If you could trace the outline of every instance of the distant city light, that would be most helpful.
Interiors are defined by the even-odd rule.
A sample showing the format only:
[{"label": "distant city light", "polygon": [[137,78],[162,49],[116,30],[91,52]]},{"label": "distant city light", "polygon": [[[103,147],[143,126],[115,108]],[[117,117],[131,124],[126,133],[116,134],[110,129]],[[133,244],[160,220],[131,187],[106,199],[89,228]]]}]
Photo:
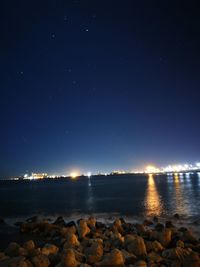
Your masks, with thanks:
[{"label": "distant city light", "polygon": [[88,178],[90,178],[92,174],[90,173],[92,172],[88,172],[87,174]]},{"label": "distant city light", "polygon": [[156,167],[152,165],[148,165],[146,168],[146,171],[145,172],[149,174],[155,173],[159,173],[160,171],[161,170]]}]

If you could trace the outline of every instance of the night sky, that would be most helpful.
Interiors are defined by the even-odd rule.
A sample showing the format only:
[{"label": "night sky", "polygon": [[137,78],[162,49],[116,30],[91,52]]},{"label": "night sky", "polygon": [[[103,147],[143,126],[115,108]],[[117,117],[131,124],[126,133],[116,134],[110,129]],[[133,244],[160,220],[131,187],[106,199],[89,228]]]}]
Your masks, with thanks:
[{"label": "night sky", "polygon": [[9,1],[3,0],[0,5],[0,23],[1,27],[0,48],[0,104],[1,120],[0,143],[0,177],[5,177],[40,171],[62,174],[77,169],[81,171],[103,172],[115,169],[125,169],[132,170],[151,162],[159,166],[176,163],[194,162],[200,160],[200,18],[197,1],[155,1],[135,1],[87,0]]}]

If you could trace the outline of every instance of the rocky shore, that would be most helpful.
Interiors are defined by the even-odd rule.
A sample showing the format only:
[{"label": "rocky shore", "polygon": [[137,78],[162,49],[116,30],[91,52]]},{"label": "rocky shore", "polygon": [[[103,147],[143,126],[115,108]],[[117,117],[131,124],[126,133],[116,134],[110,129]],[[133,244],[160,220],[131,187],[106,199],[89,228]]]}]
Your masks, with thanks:
[{"label": "rocky shore", "polygon": [[[135,267],[169,267],[200,267],[200,240],[188,229],[184,227],[178,227],[169,220],[162,224],[156,217],[151,220],[144,220],[143,223],[131,223],[127,222],[122,218],[117,219],[108,225],[98,221],[93,217],[67,222],[60,216],[52,223],[47,220],[41,220],[36,217],[32,217],[24,222],[18,223],[18,239],[14,239],[0,253],[0,267],[46,267],[50,266],[63,267],[120,267],[124,266]],[[27,237],[31,237],[30,241]]]}]

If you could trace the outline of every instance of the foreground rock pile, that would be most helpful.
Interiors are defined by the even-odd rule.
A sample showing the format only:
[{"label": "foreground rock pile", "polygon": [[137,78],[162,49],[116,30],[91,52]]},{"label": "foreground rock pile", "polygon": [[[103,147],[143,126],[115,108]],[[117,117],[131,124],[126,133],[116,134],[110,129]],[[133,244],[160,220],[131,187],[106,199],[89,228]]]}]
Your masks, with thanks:
[{"label": "foreground rock pile", "polygon": [[73,221],[66,223],[61,216],[54,223],[44,220],[38,222],[37,218],[33,218],[24,223],[20,223],[20,230],[22,234],[30,233],[44,241],[39,247],[32,239],[23,244],[19,244],[14,242],[9,244],[5,251],[0,252],[0,267],[46,267],[50,266],[63,267],[88,267],[92,266],[99,267],[118,267],[122,266],[137,267],[156,267],[160,266],[179,267],[200,267],[200,241],[193,235],[191,231],[183,227],[178,229],[169,221],[162,225],[156,218],[153,222],[146,220],[141,224],[133,224],[125,222],[122,218],[114,221],[111,225],[107,225],[97,222],[95,218],[81,219],[75,223]]}]

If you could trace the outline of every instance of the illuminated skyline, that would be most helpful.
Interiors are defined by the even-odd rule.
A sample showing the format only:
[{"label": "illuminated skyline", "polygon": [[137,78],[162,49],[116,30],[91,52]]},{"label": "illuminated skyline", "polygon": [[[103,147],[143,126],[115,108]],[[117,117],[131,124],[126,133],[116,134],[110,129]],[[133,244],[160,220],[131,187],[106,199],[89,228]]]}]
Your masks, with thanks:
[{"label": "illuminated skyline", "polygon": [[24,174],[28,172],[67,173],[77,170],[82,173],[110,172],[117,169],[131,170],[135,168],[140,169],[150,163],[160,166],[165,166],[167,162],[196,162],[200,157],[199,121],[200,109],[199,101],[200,97],[199,83],[200,39],[199,31],[200,21],[196,1],[191,1],[186,5],[177,1],[153,3],[149,1],[94,1],[90,0],[84,1],[37,1],[5,2],[0,4],[0,21],[2,26],[0,48],[1,53],[0,78],[0,111],[2,115],[0,137],[0,177],[8,177]]}]

